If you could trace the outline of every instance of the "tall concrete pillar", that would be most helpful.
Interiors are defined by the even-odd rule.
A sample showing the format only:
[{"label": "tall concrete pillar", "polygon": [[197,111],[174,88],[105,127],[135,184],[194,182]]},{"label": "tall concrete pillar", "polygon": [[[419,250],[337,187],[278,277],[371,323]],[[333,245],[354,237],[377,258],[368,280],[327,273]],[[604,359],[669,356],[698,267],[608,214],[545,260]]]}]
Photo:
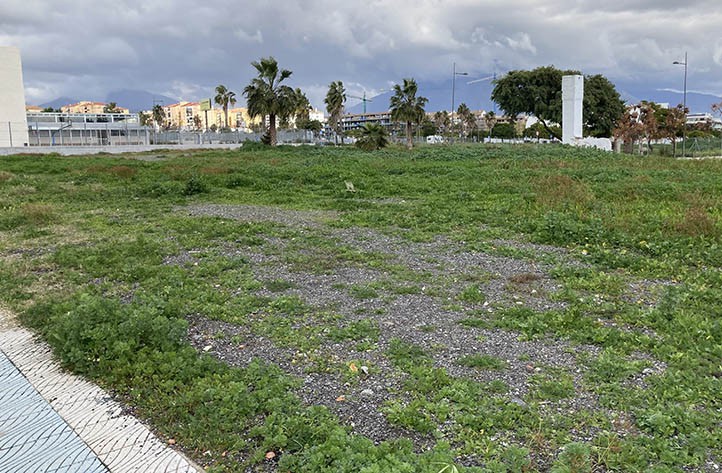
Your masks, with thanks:
[{"label": "tall concrete pillar", "polygon": [[29,145],[29,139],[25,103],[24,89],[20,56],[20,50],[14,47],[0,47],[0,147],[20,147]]},{"label": "tall concrete pillar", "polygon": [[584,78],[580,75],[571,75],[562,77],[562,94],[563,108],[562,112],[563,116],[562,125],[562,142],[565,144],[573,144],[576,139],[582,139],[583,135],[583,107],[584,85]]}]

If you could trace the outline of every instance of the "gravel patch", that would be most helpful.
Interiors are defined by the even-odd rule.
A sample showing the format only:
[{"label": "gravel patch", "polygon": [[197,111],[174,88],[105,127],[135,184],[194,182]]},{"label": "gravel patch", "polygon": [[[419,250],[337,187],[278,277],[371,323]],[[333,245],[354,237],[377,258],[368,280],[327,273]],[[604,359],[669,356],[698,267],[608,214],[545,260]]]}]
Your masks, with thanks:
[{"label": "gravel patch", "polygon": [[[270,339],[253,332],[253,328],[205,319],[202,315],[191,316],[189,334],[192,345],[234,366],[246,366],[254,357],[276,364],[303,381],[297,393],[306,404],[326,406],[354,431],[377,442],[400,437],[410,438],[419,450],[434,444],[432,438],[388,424],[383,411],[388,400],[408,400],[404,387],[405,374],[391,364],[385,354],[394,338],[422,347],[433,360],[433,366],[445,369],[449,375],[481,382],[502,381],[509,389],[504,395],[511,402],[525,404],[531,393],[531,376],[562,372],[572,377],[576,390],[572,398],[540,402],[540,412],[550,415],[600,409],[596,394],[585,390],[579,355],[594,359],[602,352],[598,346],[572,344],[555,338],[522,340],[517,333],[496,329],[463,326],[459,322],[470,317],[491,319],[500,308],[524,307],[539,311],[564,308],[564,303],[551,298],[563,286],[551,276],[550,263],[471,251],[462,243],[440,237],[428,242],[413,242],[365,228],[329,228],[322,223],[339,217],[333,212],[283,210],[257,206],[198,205],[180,210],[192,216],[214,216],[250,221],[270,221],[302,232],[300,238],[265,237],[263,246],[244,246],[225,242],[211,249],[229,257],[242,257],[250,263],[256,281],[285,283],[281,290],[259,289],[256,294],[263,297],[296,296],[315,311],[339,313],[341,327],[360,320],[372,321],[380,330],[372,348],[358,352],[356,342],[325,339],[310,353],[278,346]],[[311,262],[327,258],[333,262],[335,248],[350,248],[362,255],[378,255],[385,264],[369,267],[368,261],[341,261],[318,273],[293,263],[298,254]],[[499,244],[538,252],[579,265],[566,250],[542,245],[499,240]],[[504,361],[503,369],[481,369],[459,365],[459,359],[472,355],[488,355]],[[368,374],[350,379],[342,371],[351,360],[365,360],[372,368]],[[197,263],[201,249],[167,258],[166,264],[187,265]],[[630,291],[639,290],[641,299],[652,293],[659,282],[635,282]],[[337,370],[329,372],[314,371],[312,359],[320,357]],[[594,434],[588,430],[571,433],[581,441]],[[321,241],[329,246],[313,247],[313,243],[304,246],[304,236],[311,242]],[[663,372],[664,366],[655,365],[654,375]]]},{"label": "gravel patch", "polygon": [[244,205],[202,204],[184,207],[177,207],[173,210],[184,212],[191,216],[211,216],[253,222],[270,222],[279,223],[288,226],[298,226],[317,227],[326,222],[337,218],[337,213],[332,211],[308,210],[295,210],[281,209],[276,207]]}]

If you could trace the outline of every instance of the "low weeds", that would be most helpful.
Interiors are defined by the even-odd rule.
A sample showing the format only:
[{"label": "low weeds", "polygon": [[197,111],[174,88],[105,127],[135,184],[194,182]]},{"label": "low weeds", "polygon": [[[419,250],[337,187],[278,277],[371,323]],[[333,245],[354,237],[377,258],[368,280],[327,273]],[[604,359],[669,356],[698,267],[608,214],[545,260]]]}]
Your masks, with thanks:
[{"label": "low weeds", "polygon": [[679,233],[683,235],[695,238],[718,238],[720,235],[720,229],[718,224],[710,213],[704,208],[700,206],[693,206],[686,210],[681,221],[673,225],[674,229]]},{"label": "low weeds", "polygon": [[594,194],[589,185],[584,182],[563,174],[546,176],[536,179],[532,186],[535,191],[537,203],[543,208],[555,210],[560,210],[569,209],[578,211],[586,209],[594,202],[595,198]]},{"label": "low weeds", "polygon": [[[722,213],[719,161],[684,162],[652,157],[641,159],[554,146],[454,146],[403,151],[388,149],[369,154],[351,148],[325,149],[249,145],[238,152],[163,153],[164,161],[139,161],[114,157],[13,156],[0,158],[0,299],[49,342],[63,365],[104,385],[212,472],[232,471],[357,472],[477,472],[702,471],[722,456],[719,401],[722,351],[722,258],[719,217]],[[465,248],[542,265],[535,242],[567,248],[565,252],[550,251],[543,261],[558,266],[544,272],[543,282],[555,285],[553,309],[536,310],[523,304],[502,308],[478,279],[463,279],[455,291],[432,291],[435,274],[398,266],[390,255],[357,249],[363,245],[323,238],[304,227],[189,216],[175,209],[195,200],[337,212],[333,228],[369,228],[417,242],[451,241]],[[388,401],[381,406],[395,438],[381,444],[356,434],[326,407],[305,405],[296,393],[302,381],[265,360],[246,360],[240,369],[191,348],[186,320],[200,317],[233,323],[277,348],[319,358],[318,371],[360,389],[368,378],[350,377],[350,360],[365,364],[373,377],[386,370],[394,372]],[[383,320],[393,309],[383,303],[399,294],[423,294],[464,313],[457,320],[473,341],[490,331],[509,331],[522,340],[562,342],[579,363],[563,369],[537,364],[533,354],[523,361],[541,370],[524,371],[526,394],[513,397],[514,363],[476,353],[458,360],[477,381],[453,376],[438,364],[443,345],[420,342],[443,335],[444,324],[424,324],[416,339],[387,339]],[[320,311],[297,294],[301,287],[271,275],[257,281],[250,253],[278,259],[292,271],[329,275],[343,265],[375,271],[387,280],[338,285],[361,305],[370,299],[381,307],[365,318],[346,319],[332,309]],[[338,360],[318,352],[336,343],[365,353]],[[514,275],[505,282],[531,289],[538,278],[533,272]],[[264,254],[268,239],[282,239],[286,247],[281,254]],[[581,392],[595,399],[599,407],[572,409]],[[496,238],[523,240],[500,251]],[[636,296],[650,286],[659,287],[652,300]],[[359,193],[346,193],[343,181],[351,179]],[[439,258],[437,271],[451,270]],[[46,281],[58,286],[38,291]]]},{"label": "low weeds", "polygon": [[56,220],[58,212],[55,206],[51,204],[37,203],[28,203],[21,206],[20,210],[23,220],[29,224],[39,226],[46,225]]}]

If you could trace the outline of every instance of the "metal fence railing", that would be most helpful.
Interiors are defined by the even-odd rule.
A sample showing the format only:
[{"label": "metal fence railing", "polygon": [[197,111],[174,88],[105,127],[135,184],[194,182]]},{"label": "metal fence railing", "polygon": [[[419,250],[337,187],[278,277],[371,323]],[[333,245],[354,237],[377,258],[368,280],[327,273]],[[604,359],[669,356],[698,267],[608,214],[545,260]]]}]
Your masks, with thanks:
[{"label": "metal fence railing", "polygon": [[[194,145],[243,143],[245,141],[261,141],[262,133],[250,133],[241,131],[213,132],[174,130],[157,131],[151,127],[141,126],[130,121],[101,122],[57,121],[38,120],[26,122],[0,122],[0,147],[77,146],[118,146],[141,145]],[[278,143],[286,144],[317,143],[323,140],[309,130],[277,130]]]},{"label": "metal fence railing", "polygon": [[[225,144],[242,143],[246,141],[251,141],[256,142],[261,141],[263,133],[256,133],[240,131],[217,132],[187,131],[170,130],[164,131],[157,131],[151,130],[149,139],[151,144]],[[316,143],[320,140],[310,131],[304,130],[277,130],[277,139],[279,143],[289,144],[300,143]]]}]

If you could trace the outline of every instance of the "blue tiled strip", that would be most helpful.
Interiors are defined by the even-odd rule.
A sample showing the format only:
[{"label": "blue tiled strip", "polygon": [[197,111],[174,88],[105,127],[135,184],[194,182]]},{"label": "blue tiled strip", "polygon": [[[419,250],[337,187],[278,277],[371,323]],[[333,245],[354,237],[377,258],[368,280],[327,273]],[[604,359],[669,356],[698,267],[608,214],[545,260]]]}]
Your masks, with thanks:
[{"label": "blue tiled strip", "polygon": [[108,469],[17,369],[0,350],[0,472],[25,473],[108,473]]}]

